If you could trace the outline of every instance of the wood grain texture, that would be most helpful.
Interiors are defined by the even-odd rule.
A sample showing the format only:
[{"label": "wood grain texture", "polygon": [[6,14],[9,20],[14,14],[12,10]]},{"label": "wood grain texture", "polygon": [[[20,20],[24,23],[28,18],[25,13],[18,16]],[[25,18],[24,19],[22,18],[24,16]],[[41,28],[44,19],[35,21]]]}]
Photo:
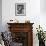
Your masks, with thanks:
[{"label": "wood grain texture", "polygon": [[[28,41],[27,39],[28,43],[28,46],[33,46],[33,30],[31,29],[33,29],[32,25],[34,24],[32,23],[6,23],[9,25],[8,29],[9,27],[9,32],[10,30],[13,34],[14,31],[14,33],[19,32],[28,32],[28,38],[27,36]],[[14,37],[15,39],[15,36]],[[26,46],[27,46],[27,45],[26,44]]]}]

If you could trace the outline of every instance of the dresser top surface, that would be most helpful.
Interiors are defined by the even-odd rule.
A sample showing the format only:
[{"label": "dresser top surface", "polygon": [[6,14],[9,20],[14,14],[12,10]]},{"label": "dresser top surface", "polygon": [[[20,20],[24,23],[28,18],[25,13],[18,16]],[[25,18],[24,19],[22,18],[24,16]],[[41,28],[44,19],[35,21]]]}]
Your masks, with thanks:
[{"label": "dresser top surface", "polygon": [[9,25],[13,25],[17,24],[18,25],[29,24],[33,25],[35,23],[6,23]]}]

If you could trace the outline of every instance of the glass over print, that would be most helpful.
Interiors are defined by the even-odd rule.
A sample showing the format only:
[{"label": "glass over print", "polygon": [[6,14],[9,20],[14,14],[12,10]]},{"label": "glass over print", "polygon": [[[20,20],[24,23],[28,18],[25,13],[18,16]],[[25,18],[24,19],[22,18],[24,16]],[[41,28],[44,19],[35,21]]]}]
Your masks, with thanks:
[{"label": "glass over print", "polygon": [[26,8],[25,4],[26,5],[27,4],[23,3],[16,3],[15,7],[16,9],[15,10],[15,14],[16,16],[21,15],[22,16],[26,14],[26,10],[25,12]]}]

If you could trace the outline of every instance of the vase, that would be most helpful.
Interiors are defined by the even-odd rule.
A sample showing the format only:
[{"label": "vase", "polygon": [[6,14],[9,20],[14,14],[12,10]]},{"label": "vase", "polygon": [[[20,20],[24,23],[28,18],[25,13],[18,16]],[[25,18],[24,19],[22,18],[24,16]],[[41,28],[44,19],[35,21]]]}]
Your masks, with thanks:
[{"label": "vase", "polygon": [[41,40],[39,40],[39,46],[45,46],[45,41]]}]

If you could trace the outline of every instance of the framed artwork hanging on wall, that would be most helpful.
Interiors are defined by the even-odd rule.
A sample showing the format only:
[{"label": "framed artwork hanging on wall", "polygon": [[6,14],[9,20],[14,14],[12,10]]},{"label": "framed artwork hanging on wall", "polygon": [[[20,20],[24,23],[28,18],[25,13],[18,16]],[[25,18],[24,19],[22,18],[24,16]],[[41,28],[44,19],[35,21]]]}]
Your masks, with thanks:
[{"label": "framed artwork hanging on wall", "polygon": [[26,3],[16,3],[15,6],[15,15],[18,16],[25,16],[26,14]]}]

